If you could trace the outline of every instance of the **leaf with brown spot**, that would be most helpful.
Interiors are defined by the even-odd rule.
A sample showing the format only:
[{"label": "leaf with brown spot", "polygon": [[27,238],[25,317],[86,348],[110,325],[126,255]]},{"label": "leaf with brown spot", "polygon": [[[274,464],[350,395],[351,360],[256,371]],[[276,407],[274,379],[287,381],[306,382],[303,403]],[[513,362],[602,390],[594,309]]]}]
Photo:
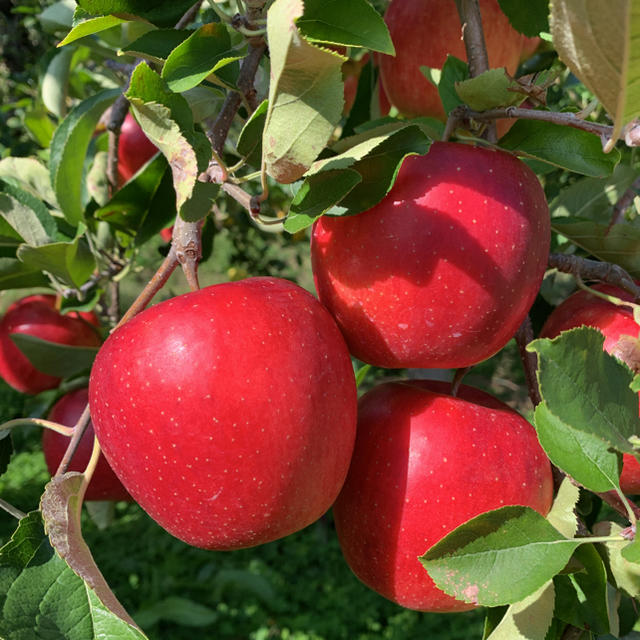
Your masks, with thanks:
[{"label": "leaf with brown spot", "polygon": [[311,165],[328,142],[342,115],[343,101],[343,87],[341,69],[344,57],[332,51],[310,44],[300,34],[295,23],[303,15],[303,3],[299,0],[276,0],[268,11],[267,26],[271,64],[271,79],[269,91],[269,103],[263,135],[263,156],[268,174],[280,183],[287,184],[299,179]]}]

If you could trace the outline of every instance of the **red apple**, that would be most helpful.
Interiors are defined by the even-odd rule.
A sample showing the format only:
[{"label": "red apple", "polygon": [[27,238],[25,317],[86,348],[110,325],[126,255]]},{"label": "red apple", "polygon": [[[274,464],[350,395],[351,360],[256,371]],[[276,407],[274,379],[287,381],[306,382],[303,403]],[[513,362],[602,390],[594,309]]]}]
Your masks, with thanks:
[{"label": "red apple", "polygon": [[347,217],[322,216],[313,227],[311,245],[312,266],[319,298],[335,317],[354,356],[366,362],[383,367],[447,368],[469,366],[490,357],[507,343],[525,317],[537,293],[546,266],[550,240],[550,219],[544,193],[534,173],[522,162],[505,152],[452,143],[434,143],[425,156],[409,156],[402,164],[395,185],[381,202],[364,213]]},{"label": "red apple", "polygon": [[[402,113],[408,116],[428,116],[444,119],[446,115],[436,88],[420,71],[421,66],[439,69],[444,65],[448,53],[466,61],[466,54],[459,18],[453,0],[392,0],[385,14],[385,19],[396,50],[396,56],[380,55],[380,66],[383,85],[391,103]],[[491,68],[505,67],[511,75],[516,71],[522,51],[523,36],[511,26],[507,17],[501,10],[497,0],[480,0],[480,7],[489,61]]]},{"label": "red apple", "polygon": [[118,172],[122,183],[128,181],[158,150],[156,146],[150,141],[132,115],[128,113],[125,118],[121,128],[118,146]]},{"label": "red apple", "polygon": [[0,377],[12,387],[24,393],[35,394],[58,386],[61,379],[38,371],[22,353],[10,338],[11,334],[26,334],[48,341],[66,345],[81,346],[98,346],[101,340],[96,328],[99,323],[94,313],[75,313],[61,314],[56,308],[55,295],[30,295],[12,304],[7,310],[0,323]]},{"label": "red apple", "polygon": [[[111,501],[124,500],[131,500],[130,496],[109,466],[105,458],[101,455],[85,494],[85,500],[107,500]],[[49,420],[68,426],[74,426],[80,417],[88,401],[88,392],[87,388],[81,388],[62,396],[53,406],[48,416]],[[53,477],[58,468],[71,439],[49,429],[44,429],[42,439],[42,446],[48,470]],[[90,421],[68,468],[69,471],[84,472],[92,454],[94,439],[94,429]]]},{"label": "red apple", "polygon": [[[637,339],[640,329],[633,317],[633,313],[630,307],[618,306],[582,290],[572,295],[559,305],[548,317],[541,331],[540,337],[554,338],[564,331],[584,325],[598,329],[605,336],[603,349],[624,361],[629,360],[629,355],[620,339],[626,335]],[[629,454],[624,454],[622,471],[620,481],[622,492],[628,494],[640,494],[640,464],[635,457]],[[633,296],[627,292],[611,285],[599,284],[593,286],[594,289],[627,301],[633,301]],[[633,364],[637,368],[637,362]]]},{"label": "red apple", "polygon": [[312,295],[291,282],[274,278],[252,278],[241,281],[215,285],[165,301],[144,311],[111,334],[98,354],[92,370],[89,391],[92,420],[104,454],[131,496],[166,530],[193,546],[221,550],[248,547],[283,537],[315,521],[331,506],[345,479],[355,438],[356,390],[352,366],[344,340],[330,315]]},{"label": "red apple", "polygon": [[550,508],[553,496],[553,483],[550,463],[538,443],[535,431],[524,418],[496,399],[474,388],[461,386],[456,397],[450,396],[448,383],[410,380],[376,386],[360,399],[356,445],[347,480],[334,506],[336,528],[345,559],[358,578],[381,595],[405,607],[422,611],[447,612],[467,610],[475,605],[456,600],[437,588],[417,558],[456,527],[481,513],[507,505],[526,505],[545,515]]}]

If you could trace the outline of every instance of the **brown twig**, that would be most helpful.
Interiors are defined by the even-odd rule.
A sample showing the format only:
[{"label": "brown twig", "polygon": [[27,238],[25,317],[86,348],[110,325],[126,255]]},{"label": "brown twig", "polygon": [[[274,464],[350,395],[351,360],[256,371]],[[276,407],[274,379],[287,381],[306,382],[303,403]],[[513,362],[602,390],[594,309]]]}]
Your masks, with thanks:
[{"label": "brown twig", "polygon": [[624,214],[631,205],[635,197],[639,195],[640,185],[640,178],[639,176],[623,194],[616,203],[613,208],[612,216],[608,231],[615,225],[622,221],[624,218]]},{"label": "brown twig", "polygon": [[242,93],[237,92],[228,92],[220,112],[217,117],[211,132],[211,140],[214,151],[221,155],[233,120],[242,102],[242,94],[248,96],[255,95],[254,80],[261,58],[266,49],[266,45],[263,39],[259,37],[258,42],[249,44],[249,49],[247,56],[243,59],[241,69],[238,77],[237,84]]},{"label": "brown twig", "polygon": [[174,28],[179,30],[184,28],[192,22],[196,17],[203,3],[203,0],[198,0],[192,7],[185,12],[185,13],[176,24]]},{"label": "brown twig", "polygon": [[612,126],[584,120],[580,118],[574,113],[569,113],[549,111],[543,111],[511,106],[509,107],[492,109],[481,112],[471,110],[467,108],[465,113],[466,117],[482,121],[490,121],[503,118],[514,118],[545,121],[561,125],[574,127],[600,136],[604,140],[609,140],[613,132]]},{"label": "brown twig", "polygon": [[549,255],[548,266],[562,272],[571,274],[575,277],[584,280],[598,280],[616,286],[628,292],[636,298],[640,298],[640,289],[628,272],[618,265],[611,263],[593,260],[571,255],[554,253]]},{"label": "brown twig", "polygon": [[109,120],[107,127],[109,133],[108,148],[107,171],[107,178],[110,198],[118,187],[119,178],[118,173],[118,148],[120,132],[123,123],[129,108],[129,103],[123,92],[115,101],[111,108]]},{"label": "brown twig", "polygon": [[[489,64],[487,51],[479,5],[479,0],[456,0],[456,5],[461,23],[470,76],[472,78],[476,77],[489,69]],[[495,121],[490,122],[485,135],[490,142],[497,142],[497,136]]]},{"label": "brown twig", "polygon": [[527,315],[515,335],[525,375],[526,382],[530,399],[534,407],[542,401],[536,374],[537,368],[537,354],[527,351],[526,347],[534,338],[532,326],[530,317]]}]

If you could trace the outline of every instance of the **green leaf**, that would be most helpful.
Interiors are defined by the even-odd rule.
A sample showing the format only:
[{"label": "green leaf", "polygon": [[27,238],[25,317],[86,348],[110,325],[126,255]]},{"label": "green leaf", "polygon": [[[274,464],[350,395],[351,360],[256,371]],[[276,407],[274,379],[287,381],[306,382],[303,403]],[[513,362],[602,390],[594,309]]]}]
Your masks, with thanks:
[{"label": "green leaf", "polygon": [[[0,178],[0,215],[5,223],[13,229],[18,238],[18,242],[23,241],[34,246],[39,246],[50,242],[57,232],[57,224],[44,203],[30,193]],[[0,225],[0,235],[2,234],[4,225]]]},{"label": "green leaf", "polygon": [[213,624],[219,617],[216,611],[210,608],[183,597],[175,596],[170,596],[152,604],[138,612],[134,617],[142,627],[149,627],[161,621],[166,621],[189,627],[204,627]]},{"label": "green leaf", "polygon": [[571,538],[575,536],[578,528],[578,521],[576,509],[580,495],[580,490],[568,477],[564,477],[561,483],[551,509],[547,515],[547,520],[561,533],[567,538]]},{"label": "green leaf", "polygon": [[385,23],[380,15],[367,0],[350,0],[346,2],[342,0],[304,0],[304,13],[297,21],[297,26],[303,36],[310,40],[365,48],[391,55],[395,55],[395,49]]},{"label": "green leaf", "polygon": [[177,210],[190,197],[199,174],[207,167],[211,154],[211,146],[205,134],[200,131],[195,130],[192,113],[186,100],[181,96],[170,91],[164,80],[143,62],[137,66],[132,75],[130,85],[126,95],[145,134],[160,150],[167,159],[172,170]]},{"label": "green leaf", "polygon": [[519,155],[539,160],[570,171],[594,177],[610,176],[620,159],[620,154],[616,149],[605,155],[599,138],[591,133],[570,127],[543,121],[519,119],[500,140],[500,146]]},{"label": "green leaf", "polygon": [[66,36],[57,46],[61,47],[84,37],[95,34],[128,21],[125,19],[110,15],[96,17],[92,16],[77,22]]},{"label": "green leaf", "polygon": [[[391,188],[404,158],[412,154],[425,154],[429,149],[430,141],[417,124],[410,123],[392,123],[343,140],[332,148],[339,154],[316,162],[307,173],[307,177],[292,202],[290,210],[290,217],[284,227],[292,233],[310,225],[322,213],[332,209],[331,214],[351,215],[367,210],[379,202]],[[356,173],[361,177],[356,181]]]},{"label": "green leaf", "polygon": [[624,222],[619,223],[609,228],[609,224],[596,223],[592,221],[573,218],[553,218],[552,223],[552,229],[569,239],[573,243],[589,252],[589,253],[603,261],[618,264],[626,270],[635,278],[640,278],[640,229],[637,225]]},{"label": "green leaf", "polygon": [[[552,218],[563,217],[570,217],[593,220],[604,224],[608,227],[611,220],[612,208],[634,181],[638,174],[637,169],[621,163],[615,169],[611,176],[607,178],[583,178],[562,189],[558,196],[550,204],[550,210]],[[563,223],[561,219],[556,222]]]},{"label": "green leaf", "polygon": [[491,69],[475,77],[455,83],[455,90],[462,101],[476,111],[483,111],[498,107],[517,105],[524,101],[526,96],[519,92],[512,90],[518,86],[506,73],[505,68]]},{"label": "green leaf", "polygon": [[40,512],[32,512],[20,521],[18,528],[10,540],[0,551],[0,636],[9,640],[21,638],[45,638],[71,640],[96,640],[107,638],[122,640],[142,640],[146,638],[127,614],[108,588],[79,532],[79,521],[68,506],[77,504],[77,493],[80,483],[80,473],[68,474],[48,485],[43,498],[43,511],[53,546],[47,541]]},{"label": "green leaf", "polygon": [[0,258],[0,290],[4,290],[45,286],[49,285],[49,280],[38,267],[30,267],[16,259],[10,258]]},{"label": "green leaf", "polygon": [[[614,539],[603,544],[599,545],[605,555],[616,586],[624,591],[634,598],[640,596],[640,565],[630,561],[625,558],[622,552],[630,543],[626,540],[621,539],[617,540]],[[608,536],[621,538],[623,527],[617,523],[611,522],[597,522],[594,526],[594,534],[598,536]]]},{"label": "green leaf", "polygon": [[640,374],[636,374],[633,379],[631,384],[630,385],[631,390],[635,392],[640,392]]},{"label": "green leaf", "polygon": [[72,27],[75,4],[75,0],[61,0],[46,7],[38,16],[40,22],[45,30],[52,32],[63,30],[67,30]]},{"label": "green leaf", "polygon": [[51,376],[66,378],[89,370],[98,351],[99,347],[79,346],[67,345],[44,340],[31,335],[20,333],[12,333],[10,338],[36,369]]},{"label": "green leaf", "polygon": [[154,62],[161,62],[167,59],[171,52],[189,37],[194,32],[186,29],[179,30],[175,29],[154,29],[144,34],[121,49],[122,52],[130,54],[136,57],[147,59]]},{"label": "green leaf", "polygon": [[44,149],[49,147],[55,131],[56,126],[43,106],[25,111],[24,122],[25,127],[38,145]]},{"label": "green leaf", "polygon": [[230,35],[226,27],[219,23],[208,23],[198,29],[174,49],[167,58],[162,70],[162,77],[167,83],[170,89],[175,92],[183,92],[196,86],[212,74],[233,62],[239,59],[232,48]]},{"label": "green leaf", "polygon": [[[135,236],[152,210],[151,205],[168,169],[167,161],[162,154],[156,154],[136,175],[114,194],[110,201],[95,211],[94,215],[97,219],[104,220],[117,229],[131,235]],[[175,218],[175,207],[167,206],[167,200],[163,206],[167,211],[167,215],[158,212],[162,220],[160,225]],[[175,194],[170,200],[175,203]]]},{"label": "green leaf", "polygon": [[73,287],[79,287],[89,278],[96,268],[95,260],[86,241],[82,236],[78,235],[75,239],[69,242],[58,242],[34,247],[24,244],[18,248],[17,256],[27,267],[49,272],[67,285]]},{"label": "green leaf", "polygon": [[574,551],[582,541],[566,539],[541,515],[529,507],[519,506],[509,506],[482,514],[462,525],[446,536],[430,549],[420,559],[437,586],[450,595],[463,601],[489,606],[496,606],[519,602],[539,589],[564,567]]},{"label": "green leaf", "polygon": [[511,605],[500,622],[489,636],[487,640],[545,640],[547,632],[552,623],[555,601],[555,592],[553,582],[550,581],[520,602]]},{"label": "green leaf", "polygon": [[622,548],[621,553],[622,557],[627,561],[636,565],[640,564],[640,541],[637,537],[628,544]]},{"label": "green leaf", "polygon": [[95,16],[113,14],[120,14],[131,19],[144,19],[160,27],[169,27],[175,24],[193,4],[193,0],[78,0],[78,5],[88,13]]},{"label": "green leaf", "polygon": [[610,449],[610,444],[601,438],[572,428],[550,412],[544,401],[536,407],[534,418],[539,440],[551,462],[569,475],[586,488],[595,492],[605,492],[618,487],[621,465],[620,455]]},{"label": "green leaf", "polygon": [[83,219],[84,209],[82,198],[85,157],[99,119],[103,113],[121,92],[119,88],[100,92],[78,104],[69,114],[56,130],[51,145],[50,166],[51,180],[58,202],[67,221],[74,226]]},{"label": "green leaf", "polygon": [[344,58],[336,53],[309,44],[298,32],[294,21],[302,15],[303,7],[302,0],[275,0],[267,13],[267,31],[270,48],[271,76],[269,87],[269,103],[263,138],[263,154],[268,174],[277,181],[285,184],[293,182],[300,178],[311,165],[328,142],[342,115],[343,100],[343,88],[341,66]]},{"label": "green leaf", "polygon": [[600,101],[614,121],[614,132],[611,140],[610,147],[616,142],[624,126],[640,115],[640,49],[637,45],[640,35],[640,4],[631,0],[622,0],[613,4],[605,0],[593,0],[579,3],[568,0],[552,0],[551,5],[551,30],[554,46],[560,58],[569,68]]},{"label": "green leaf", "polygon": [[46,108],[58,118],[63,118],[67,111],[67,95],[71,63],[74,52],[74,48],[70,48],[61,51],[54,56],[50,61],[41,83],[41,94],[43,103]]},{"label": "green leaf", "polygon": [[576,550],[574,558],[583,568],[569,575],[555,576],[554,581],[556,589],[556,608],[555,615],[562,620],[579,628],[588,629],[599,634],[607,633],[617,626],[617,613],[609,610],[606,572],[602,559],[592,544],[586,544]]},{"label": "green leaf", "polygon": [[182,219],[189,222],[196,222],[202,219],[210,212],[214,201],[218,195],[221,185],[213,183],[196,182],[194,189],[191,196],[182,206],[179,212]]},{"label": "green leaf", "polygon": [[498,0],[501,9],[507,16],[512,26],[519,31],[528,37],[535,37],[541,32],[549,32],[549,22],[548,18],[549,8],[549,0],[529,0],[525,4],[520,0]]},{"label": "green leaf", "polygon": [[0,178],[9,179],[14,182],[21,188],[37,198],[43,200],[54,208],[58,207],[54,192],[51,186],[49,171],[41,162],[34,158],[26,157],[8,157],[0,160]]},{"label": "green leaf", "polygon": [[362,181],[362,177],[358,171],[350,169],[339,169],[341,170],[328,171],[317,174],[311,179],[305,180],[291,202],[289,214],[285,220],[284,227],[289,233],[295,233],[308,227],[318,218],[338,203],[358,184]]},{"label": "green leaf", "polygon": [[237,152],[245,159],[247,163],[253,166],[259,166],[261,161],[262,149],[262,137],[268,109],[268,101],[264,100],[250,116],[243,127],[238,138],[236,145]]},{"label": "green leaf", "polygon": [[[461,82],[469,78],[468,63],[451,55],[447,55],[447,58],[443,66],[437,83],[438,91],[440,97],[446,114],[448,114],[456,107],[463,104],[456,90],[456,83]],[[421,68],[424,74],[424,68]],[[425,73],[428,78],[430,76]]]},{"label": "green leaf", "polygon": [[640,419],[638,415],[638,396],[628,388],[633,376],[628,368],[603,350],[604,335],[592,327],[581,327],[564,332],[554,340],[538,339],[529,344],[527,349],[538,353],[538,379],[543,400],[550,412],[572,428],[599,438],[619,451],[633,453],[633,446],[628,442],[629,437],[640,433]]}]

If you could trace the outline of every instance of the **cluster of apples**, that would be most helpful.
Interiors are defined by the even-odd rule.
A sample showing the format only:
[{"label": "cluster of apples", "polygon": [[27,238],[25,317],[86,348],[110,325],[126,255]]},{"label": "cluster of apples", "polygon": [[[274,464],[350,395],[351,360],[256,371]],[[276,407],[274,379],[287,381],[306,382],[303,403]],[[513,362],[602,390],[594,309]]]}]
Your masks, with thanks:
[{"label": "cluster of apples", "polygon": [[[507,505],[527,505],[546,515],[554,495],[551,468],[528,421],[487,393],[462,385],[454,396],[448,383],[409,379],[376,386],[358,400],[351,357],[385,368],[449,368],[470,366],[491,357],[510,340],[533,303],[546,267],[550,241],[549,210],[535,173],[509,153],[456,143],[434,143],[426,155],[407,157],[389,194],[369,211],[352,217],[322,217],[313,227],[310,251],[318,298],[289,281],[267,277],[215,285],[156,304],[114,331],[101,346],[92,369],[89,388],[61,398],[49,417],[61,423],[74,424],[88,397],[93,425],[107,463],[94,474],[91,499],[134,499],[167,531],[191,545],[209,549],[230,550],[262,544],[293,533],[315,521],[333,505],[338,536],[347,562],[365,584],[400,605],[426,611],[458,611],[474,607],[438,591],[417,558],[459,524],[485,511]],[[57,386],[60,381],[35,370],[9,338],[12,333],[26,333],[64,344],[100,344],[95,315],[58,312],[54,296],[31,296],[10,307],[0,323],[0,376],[20,391],[33,394]],[[597,314],[587,318],[579,311],[593,303],[584,296],[571,299],[545,327],[546,336],[582,322],[600,327]],[[505,25],[487,39],[492,65],[515,65],[522,49],[522,37],[511,48]],[[382,60],[382,78],[395,106],[411,92],[390,85],[404,76]],[[404,48],[423,52],[430,41],[411,42],[408,35],[421,33],[414,23],[396,42],[400,67]],[[49,433],[45,441],[48,465],[53,473],[65,447]],[[392,0],[388,15],[390,30],[407,20],[402,0]],[[512,62],[505,62],[491,49],[493,40],[502,42]],[[485,16],[487,28],[507,19],[501,15]],[[420,90],[419,100],[430,101],[428,85]],[[498,2],[480,1],[484,12]],[[439,66],[443,61],[425,60],[417,63]],[[87,461],[75,459],[76,470]]]}]

